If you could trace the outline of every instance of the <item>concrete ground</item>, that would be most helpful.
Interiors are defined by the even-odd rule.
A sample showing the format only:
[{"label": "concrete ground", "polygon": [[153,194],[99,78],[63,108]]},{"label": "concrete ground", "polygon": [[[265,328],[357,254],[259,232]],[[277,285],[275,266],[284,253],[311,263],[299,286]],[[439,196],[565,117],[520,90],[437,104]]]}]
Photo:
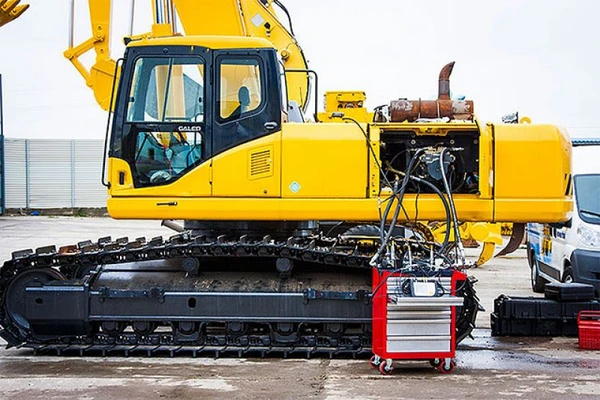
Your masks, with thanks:
[{"label": "concrete ground", "polygon": [[[291,359],[132,358],[86,358],[33,356],[29,350],[0,350],[0,399],[113,399],[218,398],[243,399],[260,397],[274,399],[301,398],[343,399],[351,398],[444,399],[521,398],[525,399],[572,398],[599,398],[600,351],[584,351],[577,349],[577,338],[491,338],[490,333],[489,313],[493,308],[493,299],[502,293],[523,296],[532,295],[529,282],[529,270],[523,249],[508,257],[494,259],[484,266],[469,272],[479,279],[476,289],[487,311],[480,313],[474,340],[467,339],[460,345],[456,356],[457,368],[452,375],[441,375],[423,362],[402,362],[392,376],[383,376],[371,369],[367,360]],[[9,259],[12,251],[54,244],[62,245],[109,235],[115,237],[168,236],[173,232],[153,221],[115,221],[105,218],[43,217],[0,217],[0,259]]]}]

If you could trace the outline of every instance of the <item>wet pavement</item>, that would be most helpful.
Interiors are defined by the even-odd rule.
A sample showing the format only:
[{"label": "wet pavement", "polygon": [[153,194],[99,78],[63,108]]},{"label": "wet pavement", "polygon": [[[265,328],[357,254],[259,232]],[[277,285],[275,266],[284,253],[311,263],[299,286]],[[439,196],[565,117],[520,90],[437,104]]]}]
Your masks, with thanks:
[{"label": "wet pavement", "polygon": [[[35,356],[28,350],[0,350],[0,399],[123,399],[216,398],[243,399],[260,397],[274,399],[303,398],[337,399],[360,398],[430,399],[435,398],[453,399],[514,398],[531,399],[600,398],[600,351],[578,350],[577,338],[491,338],[489,327],[489,315],[494,299],[501,293],[524,296],[533,295],[529,288],[529,272],[524,252],[520,250],[510,256],[492,260],[489,264],[469,272],[480,280],[476,288],[487,311],[480,313],[473,340],[467,339],[459,346],[456,357],[456,369],[451,375],[444,375],[432,369],[427,362],[397,362],[393,376],[383,376],[371,368],[367,360],[290,359],[134,358],[86,358]],[[171,231],[152,221],[115,221],[99,218],[0,217],[0,258],[7,259],[14,250],[56,243],[63,245],[89,238],[93,239],[107,235],[136,237],[143,236],[172,235]]]}]

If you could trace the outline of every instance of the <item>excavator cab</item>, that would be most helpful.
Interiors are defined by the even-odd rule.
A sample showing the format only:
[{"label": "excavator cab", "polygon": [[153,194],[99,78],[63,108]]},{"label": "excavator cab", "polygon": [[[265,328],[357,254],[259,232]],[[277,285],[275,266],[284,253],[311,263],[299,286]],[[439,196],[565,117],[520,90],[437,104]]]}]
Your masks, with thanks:
[{"label": "excavator cab", "polygon": [[217,155],[231,148],[280,130],[282,112],[279,70],[276,51],[264,40],[241,38],[237,47],[232,39],[224,43],[214,40],[186,38],[184,44],[180,44],[181,38],[164,38],[157,45],[146,41],[132,42],[125,57],[115,105],[109,156],[123,161],[116,181],[110,181],[115,193],[125,186],[136,189],[170,184]]}]

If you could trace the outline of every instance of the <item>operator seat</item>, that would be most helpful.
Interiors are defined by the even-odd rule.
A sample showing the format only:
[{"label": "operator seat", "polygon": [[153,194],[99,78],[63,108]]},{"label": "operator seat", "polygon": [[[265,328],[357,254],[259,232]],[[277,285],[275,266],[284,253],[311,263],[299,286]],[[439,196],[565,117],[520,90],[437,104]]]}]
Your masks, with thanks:
[{"label": "operator seat", "polygon": [[246,112],[251,102],[250,93],[249,89],[245,86],[241,86],[238,91],[238,96],[239,104],[236,108],[231,114],[228,119],[235,119],[239,118],[242,114]]}]

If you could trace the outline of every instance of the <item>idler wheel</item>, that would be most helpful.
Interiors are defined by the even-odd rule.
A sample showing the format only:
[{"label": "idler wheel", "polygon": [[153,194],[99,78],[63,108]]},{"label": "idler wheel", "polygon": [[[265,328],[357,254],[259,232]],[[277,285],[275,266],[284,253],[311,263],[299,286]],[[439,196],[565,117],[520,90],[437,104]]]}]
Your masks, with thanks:
[{"label": "idler wheel", "polygon": [[231,321],[226,323],[226,332],[231,335],[236,335],[236,336],[245,334],[248,328],[246,324],[242,322],[235,321]]},{"label": "idler wheel", "polygon": [[276,332],[280,334],[285,336],[290,335],[295,332],[294,331],[294,324],[285,322],[281,322],[276,324]]},{"label": "idler wheel", "polygon": [[181,321],[176,324],[176,330],[180,333],[185,335],[189,335],[199,331],[199,326],[197,322],[191,321]]},{"label": "idler wheel", "polygon": [[126,326],[126,323],[122,321],[103,321],[101,324],[101,328],[103,332],[110,335],[114,335],[119,334],[123,332]]},{"label": "idler wheel", "polygon": [[132,327],[135,333],[144,335],[152,333],[155,329],[157,324],[151,321],[136,321],[132,323]]},{"label": "idler wheel", "polygon": [[29,323],[25,318],[26,301],[25,292],[26,288],[35,284],[41,284],[52,281],[61,281],[66,279],[60,272],[53,269],[47,268],[45,269],[34,269],[23,272],[14,278],[9,285],[6,293],[5,304],[5,308],[6,312],[10,318],[17,326],[25,331],[29,331],[30,327]]},{"label": "idler wheel", "polygon": [[342,335],[344,333],[345,329],[345,328],[342,324],[338,323],[329,323],[325,324],[325,330],[327,334],[334,337],[338,337]]}]

